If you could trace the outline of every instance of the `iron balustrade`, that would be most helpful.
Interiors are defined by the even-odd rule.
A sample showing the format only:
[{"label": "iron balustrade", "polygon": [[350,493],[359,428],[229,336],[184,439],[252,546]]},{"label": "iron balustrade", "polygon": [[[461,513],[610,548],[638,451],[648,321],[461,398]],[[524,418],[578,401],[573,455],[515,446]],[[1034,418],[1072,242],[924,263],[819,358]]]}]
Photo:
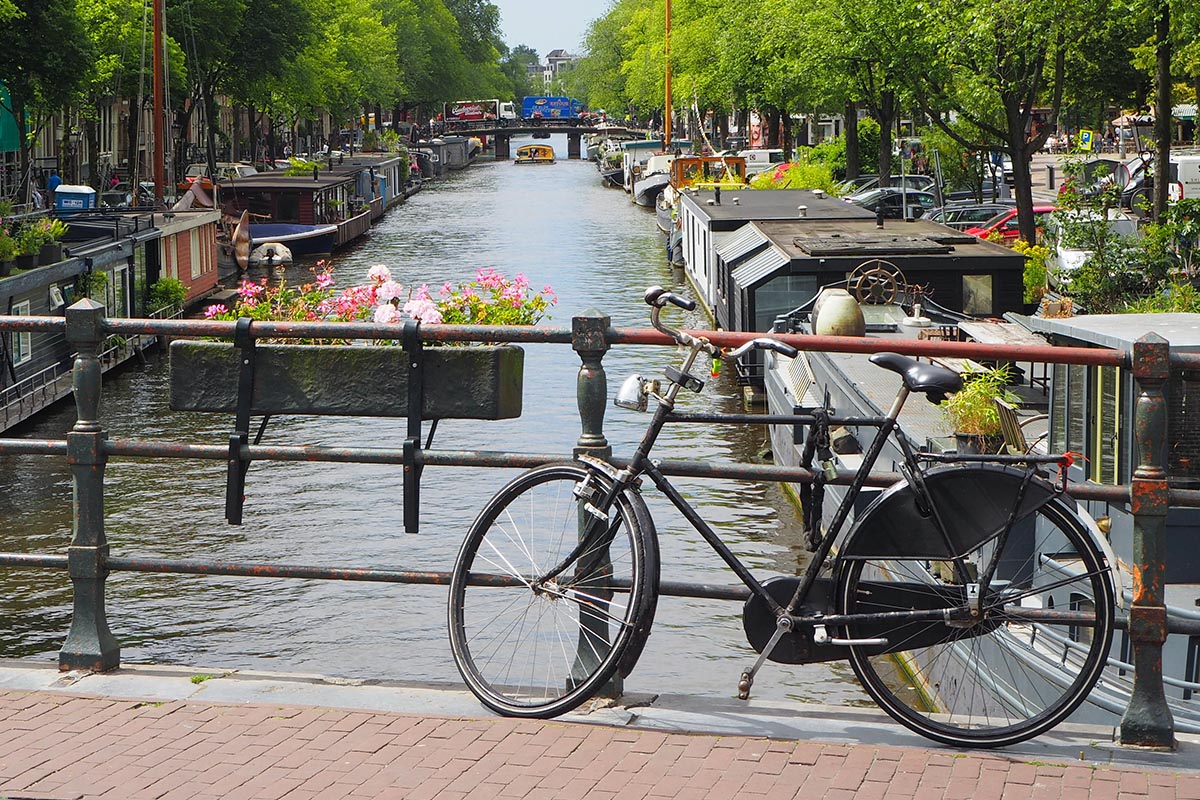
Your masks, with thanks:
[{"label": "iron balustrade", "polygon": [[[73,474],[73,535],[67,554],[0,553],[0,567],[67,570],[74,585],[72,622],[59,655],[59,669],[111,670],[120,665],[120,647],[108,628],[104,602],[105,578],[112,571],[365,581],[445,585],[450,573],[294,564],[233,562],[110,555],[104,528],[103,497],[104,467],[110,458],[158,458],[226,461],[230,456],[229,446],[107,438],[98,415],[104,360],[112,356],[103,346],[112,336],[233,337],[235,323],[209,320],[106,318],[103,306],[85,298],[66,310],[65,317],[0,317],[0,333],[17,331],[62,332],[77,351],[71,375],[78,420],[64,440],[0,439],[0,454],[33,454],[67,458]],[[1169,505],[1200,506],[1200,491],[1169,488],[1161,458],[1168,435],[1163,387],[1171,369],[1200,369],[1200,354],[1171,353],[1166,341],[1152,333],[1136,343],[1130,352],[1091,348],[1019,346],[920,340],[877,340],[791,334],[771,335],[802,350],[859,353],[890,351],[913,355],[1124,367],[1135,376],[1134,424],[1139,462],[1129,485],[1073,484],[1070,494],[1079,499],[1128,502],[1134,517],[1134,600],[1127,620],[1136,671],[1134,689],[1121,726],[1122,743],[1172,748],[1175,731],[1164,693],[1161,655],[1168,628],[1163,592],[1165,565],[1165,517]],[[426,342],[569,343],[581,358],[576,390],[582,430],[574,453],[590,452],[623,467],[623,459],[613,456],[602,427],[609,396],[602,357],[614,345],[676,345],[673,339],[651,328],[612,328],[609,317],[590,311],[573,319],[571,327],[423,325],[419,336]],[[337,463],[404,464],[403,448],[259,445],[246,443],[240,449],[241,458],[266,461],[319,461]],[[395,340],[396,327],[374,323],[260,322],[251,328],[254,338]],[[665,460],[660,466],[665,475],[760,481],[812,482],[815,473],[796,467]],[[424,467],[530,467],[563,459],[565,455],[474,450],[424,450]],[[745,601],[745,587],[662,581],[663,595]],[[724,331],[696,331],[720,346],[736,346],[765,334]],[[896,473],[874,472],[866,485],[884,487],[901,479]],[[717,421],[718,415],[693,415],[693,422]],[[847,474],[831,482],[848,485],[853,477]],[[770,417],[755,415],[760,425]]]}]

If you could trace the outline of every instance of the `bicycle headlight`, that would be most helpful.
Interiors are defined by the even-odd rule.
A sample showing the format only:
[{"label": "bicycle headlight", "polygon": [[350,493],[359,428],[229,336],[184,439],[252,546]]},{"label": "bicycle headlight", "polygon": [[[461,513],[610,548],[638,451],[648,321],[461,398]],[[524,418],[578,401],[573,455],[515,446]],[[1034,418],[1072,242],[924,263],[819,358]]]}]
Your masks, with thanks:
[{"label": "bicycle headlight", "polygon": [[634,374],[625,379],[614,400],[614,404],[619,407],[637,411],[646,411],[648,406],[647,398],[645,390],[645,380],[640,374]]}]

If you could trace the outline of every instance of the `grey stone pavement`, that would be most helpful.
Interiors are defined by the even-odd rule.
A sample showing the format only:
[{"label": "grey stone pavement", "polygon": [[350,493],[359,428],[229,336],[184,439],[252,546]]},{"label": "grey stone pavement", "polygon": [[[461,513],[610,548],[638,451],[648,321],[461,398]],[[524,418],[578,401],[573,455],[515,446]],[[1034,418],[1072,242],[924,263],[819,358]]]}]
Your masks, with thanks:
[{"label": "grey stone pavement", "polygon": [[61,673],[45,662],[0,661],[0,797],[9,800],[80,800],[96,798],[263,798],[565,798],[844,798],[1044,798],[1122,800],[1169,798],[1200,800],[1200,738],[1181,736],[1177,752],[1162,753],[1119,747],[1112,729],[1064,725],[1039,739],[1000,751],[957,750],[934,745],[896,725],[878,710],[674,695],[638,696],[551,721],[509,720],[490,715],[461,687],[336,680],[314,676],[232,672],[161,666],[127,666],[111,674]]}]

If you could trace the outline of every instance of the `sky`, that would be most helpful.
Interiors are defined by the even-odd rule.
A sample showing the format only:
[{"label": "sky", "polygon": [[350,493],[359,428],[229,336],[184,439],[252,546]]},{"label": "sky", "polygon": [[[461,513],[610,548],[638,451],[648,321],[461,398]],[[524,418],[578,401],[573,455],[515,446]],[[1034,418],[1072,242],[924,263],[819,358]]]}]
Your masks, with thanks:
[{"label": "sky", "polygon": [[590,21],[603,15],[610,5],[610,0],[491,0],[501,12],[501,28],[505,42],[511,47],[523,44],[533,48],[543,60],[549,51],[560,48],[576,55],[581,49],[580,45]]}]

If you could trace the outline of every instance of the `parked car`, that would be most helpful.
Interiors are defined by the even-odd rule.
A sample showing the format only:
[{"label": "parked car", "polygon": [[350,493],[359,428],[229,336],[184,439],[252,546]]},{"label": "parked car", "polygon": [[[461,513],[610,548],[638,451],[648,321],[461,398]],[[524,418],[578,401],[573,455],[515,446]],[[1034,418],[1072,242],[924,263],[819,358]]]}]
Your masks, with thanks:
[{"label": "parked car", "polygon": [[[100,193],[98,200],[98,208],[112,210],[126,210],[134,208],[133,195],[128,182],[121,182]],[[137,196],[137,208],[152,208],[156,205],[155,198],[154,183],[150,181],[141,181],[139,185]]]},{"label": "parked car", "polygon": [[884,217],[894,219],[914,219],[920,217],[926,212],[933,209],[937,204],[935,196],[928,192],[891,187],[875,189],[846,199],[870,211],[876,211],[882,207]]},{"label": "parked car", "polygon": [[[933,192],[936,180],[931,176],[925,175],[909,175],[890,175],[890,187],[895,188],[903,187],[909,189]],[[859,194],[879,187],[879,175],[864,175],[846,182],[853,188],[853,194]]]},{"label": "parked car", "polygon": [[[989,238],[994,234],[998,234],[1001,238],[1001,243],[1011,246],[1019,237],[1019,226],[1017,209],[1013,207],[999,213],[979,226],[969,228],[964,232],[983,238]],[[1035,205],[1033,208],[1039,239],[1046,223],[1046,218],[1057,209],[1052,205]]]},{"label": "parked car", "polygon": [[1015,203],[1011,201],[980,203],[971,201],[967,202],[952,202],[932,210],[923,217],[959,230],[963,230],[980,225],[997,215],[1014,207]]},{"label": "parked car", "polygon": [[[188,190],[194,181],[199,180],[201,188],[211,191],[214,181],[210,175],[207,163],[194,163],[189,165],[184,175],[176,187],[182,192]],[[257,174],[258,171],[253,165],[229,162],[216,162],[216,183]]]},{"label": "parked car", "polygon": [[944,191],[943,195],[947,202],[958,201],[969,201],[977,203],[1000,202],[1011,202],[1012,195],[1010,183],[1002,181],[994,182],[989,178],[982,181],[979,186],[964,186]]}]

